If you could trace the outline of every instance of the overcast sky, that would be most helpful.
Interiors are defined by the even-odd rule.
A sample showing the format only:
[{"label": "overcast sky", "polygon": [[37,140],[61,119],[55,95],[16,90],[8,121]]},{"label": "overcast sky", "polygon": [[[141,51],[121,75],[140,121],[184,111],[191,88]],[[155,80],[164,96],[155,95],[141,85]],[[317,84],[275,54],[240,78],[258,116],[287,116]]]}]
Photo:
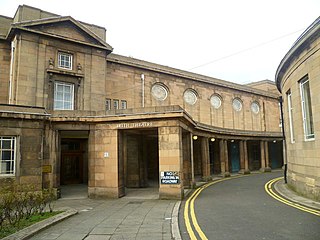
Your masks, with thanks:
[{"label": "overcast sky", "polygon": [[237,83],[247,83],[267,79],[273,80],[277,68],[281,60],[297,38],[320,14],[320,0],[268,0],[264,1],[254,0],[201,0],[195,1],[183,0],[92,0],[88,1],[60,0],[0,0],[0,15],[13,17],[18,5],[25,4],[64,16],[68,15],[78,20],[102,26],[107,29],[107,43],[113,47],[115,53],[209,76]]}]

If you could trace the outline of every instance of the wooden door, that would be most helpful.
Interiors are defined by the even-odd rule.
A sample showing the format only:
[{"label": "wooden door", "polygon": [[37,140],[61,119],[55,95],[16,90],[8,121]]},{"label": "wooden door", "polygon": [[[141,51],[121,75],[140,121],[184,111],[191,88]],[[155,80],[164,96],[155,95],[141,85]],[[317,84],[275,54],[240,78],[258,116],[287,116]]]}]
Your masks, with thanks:
[{"label": "wooden door", "polygon": [[83,146],[82,141],[77,139],[72,139],[74,140],[62,140],[61,145],[61,170],[60,175],[61,183],[62,185],[69,184],[78,184],[83,183]]}]

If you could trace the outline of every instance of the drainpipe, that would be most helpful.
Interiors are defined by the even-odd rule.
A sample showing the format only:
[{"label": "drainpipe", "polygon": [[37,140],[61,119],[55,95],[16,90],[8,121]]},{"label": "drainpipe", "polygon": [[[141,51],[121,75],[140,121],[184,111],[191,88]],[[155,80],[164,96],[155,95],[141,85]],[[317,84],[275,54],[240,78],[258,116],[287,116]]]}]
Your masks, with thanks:
[{"label": "drainpipe", "polygon": [[286,141],[284,127],[283,109],[283,99],[281,95],[279,98],[280,107],[281,121],[282,128],[283,142],[283,151],[284,167],[284,180],[286,184],[287,182],[287,163],[286,146]]},{"label": "drainpipe", "polygon": [[13,79],[13,75],[14,59],[14,54],[16,46],[15,45],[15,38],[11,43],[11,55],[10,68],[9,85],[9,97],[8,102],[9,104],[13,104],[12,95],[13,95],[12,92],[13,85],[12,83]]},{"label": "drainpipe", "polygon": [[190,133],[190,153],[191,169],[191,188],[195,188],[195,184],[194,169],[194,162],[193,147],[193,135],[194,134]]},{"label": "drainpipe", "polygon": [[145,75],[143,74],[141,74],[141,78],[142,92],[142,108],[144,108],[144,100],[145,96],[143,95],[145,95],[145,91],[144,87],[145,83],[144,85],[145,81]]}]

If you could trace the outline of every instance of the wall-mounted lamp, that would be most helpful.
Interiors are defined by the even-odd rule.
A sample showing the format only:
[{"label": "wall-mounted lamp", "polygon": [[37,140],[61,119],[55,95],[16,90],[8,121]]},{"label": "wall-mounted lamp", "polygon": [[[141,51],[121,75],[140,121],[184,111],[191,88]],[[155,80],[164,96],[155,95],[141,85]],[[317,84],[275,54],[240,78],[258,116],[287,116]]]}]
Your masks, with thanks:
[{"label": "wall-mounted lamp", "polygon": [[215,141],[215,138],[212,137],[211,139],[210,137],[210,141],[213,142]]},{"label": "wall-mounted lamp", "polygon": [[274,140],[273,139],[273,143],[276,143],[278,141]]},{"label": "wall-mounted lamp", "polygon": [[234,141],[232,138],[231,142],[233,143]]},{"label": "wall-mounted lamp", "polygon": [[197,140],[198,138],[199,137],[195,135],[191,138],[193,138],[193,140]]}]

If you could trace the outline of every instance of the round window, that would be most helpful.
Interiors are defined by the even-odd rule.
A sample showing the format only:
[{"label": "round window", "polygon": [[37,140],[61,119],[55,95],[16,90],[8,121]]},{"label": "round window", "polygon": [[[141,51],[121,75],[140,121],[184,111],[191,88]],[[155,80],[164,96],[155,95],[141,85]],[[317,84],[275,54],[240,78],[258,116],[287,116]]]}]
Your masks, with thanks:
[{"label": "round window", "polygon": [[157,84],[153,85],[153,86],[151,90],[153,97],[158,100],[163,101],[167,98],[168,94],[168,92],[166,88],[160,84]]},{"label": "round window", "polygon": [[236,98],[233,100],[233,107],[235,111],[240,111],[242,108],[242,103],[240,99]]},{"label": "round window", "polygon": [[258,114],[260,109],[259,104],[256,102],[252,102],[251,107],[251,111],[256,114]]},{"label": "round window", "polygon": [[195,92],[193,90],[189,89],[185,91],[184,94],[184,98],[185,102],[191,105],[194,105],[195,104],[197,100],[197,96]]},{"label": "round window", "polygon": [[211,95],[210,102],[212,106],[213,107],[217,109],[220,108],[222,102],[221,97],[217,95],[213,95],[212,97]]}]

